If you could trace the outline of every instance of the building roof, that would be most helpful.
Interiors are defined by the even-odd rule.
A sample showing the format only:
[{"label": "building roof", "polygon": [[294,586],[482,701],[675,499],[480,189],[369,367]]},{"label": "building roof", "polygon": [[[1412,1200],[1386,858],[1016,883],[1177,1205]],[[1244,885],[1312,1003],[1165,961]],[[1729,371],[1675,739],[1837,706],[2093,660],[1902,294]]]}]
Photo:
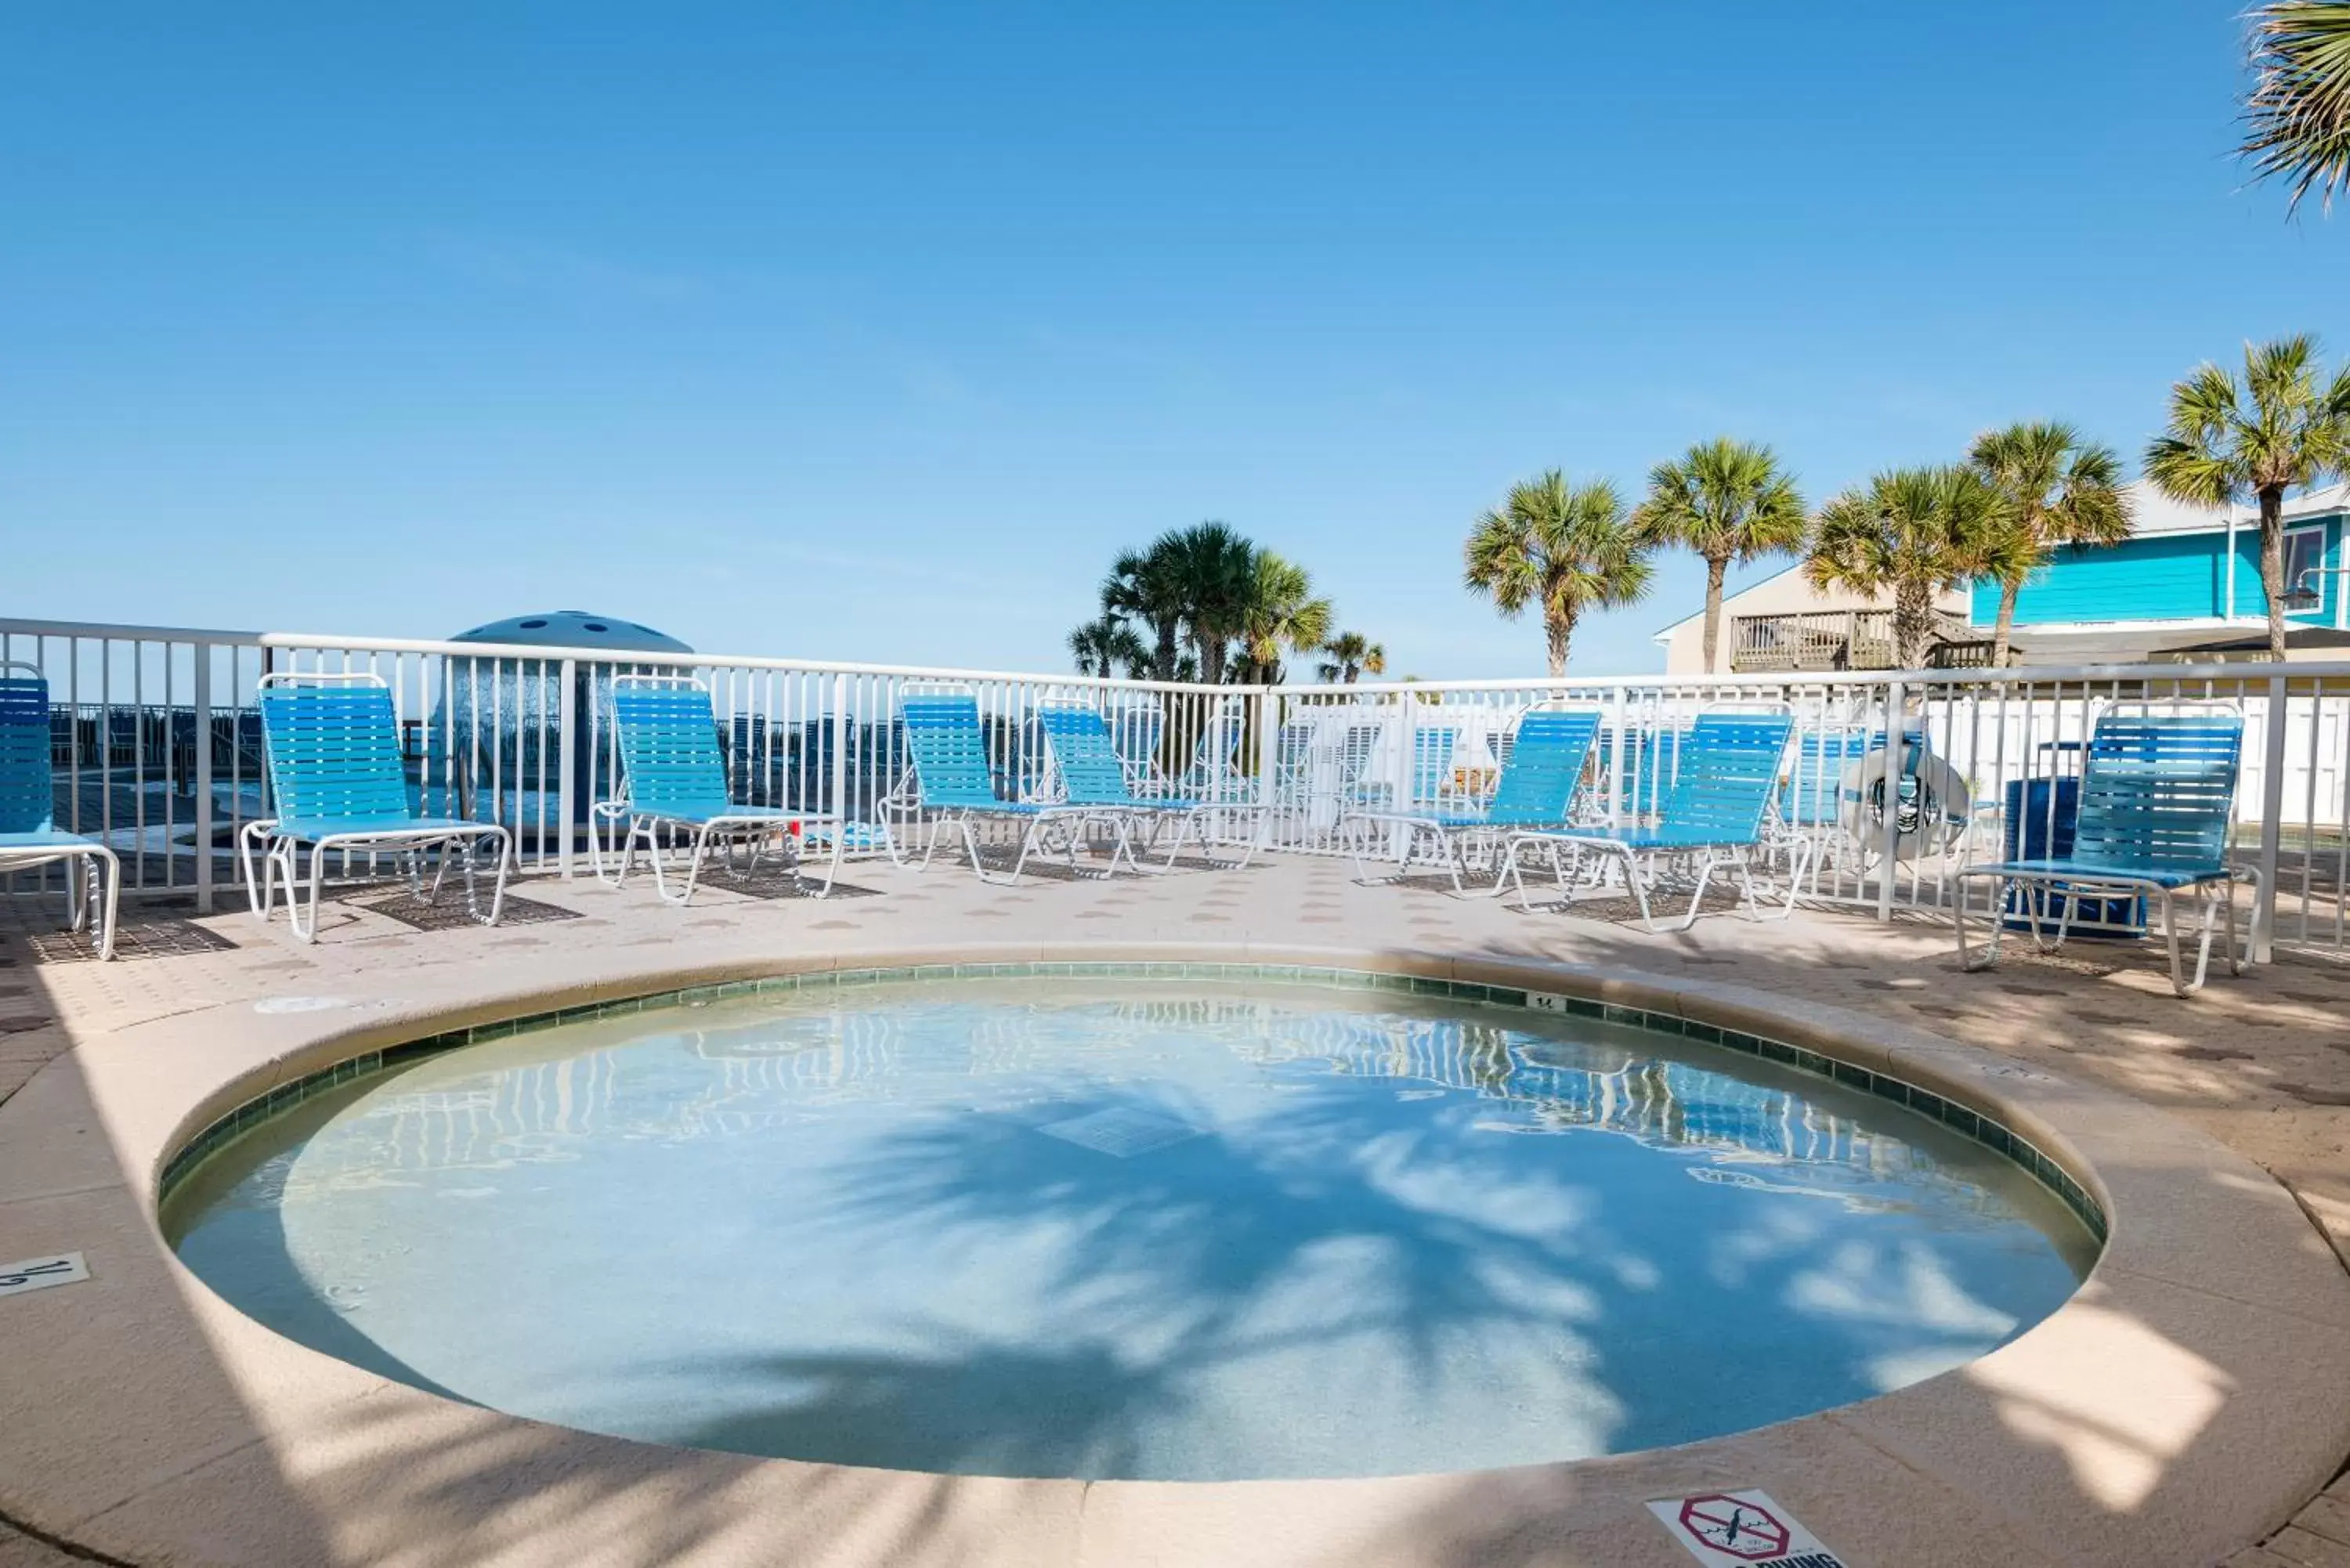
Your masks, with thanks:
[{"label": "building roof", "polygon": [[[2228,514],[2224,509],[2198,507],[2173,500],[2143,478],[2124,488],[2133,502],[2135,515],[2134,535],[2139,537],[2222,530],[2228,525]],[[2326,514],[2350,508],[2350,482],[2321,487],[2284,501],[2283,514],[2287,521]],[[2235,507],[2236,525],[2240,528],[2257,522],[2257,510],[2248,504]]]}]

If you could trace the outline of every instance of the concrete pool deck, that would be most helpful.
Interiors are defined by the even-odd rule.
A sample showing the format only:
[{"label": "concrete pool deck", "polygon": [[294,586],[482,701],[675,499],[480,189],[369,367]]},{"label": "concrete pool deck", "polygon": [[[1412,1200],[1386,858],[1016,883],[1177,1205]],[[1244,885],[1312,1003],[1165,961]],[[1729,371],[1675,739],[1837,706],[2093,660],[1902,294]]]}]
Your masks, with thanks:
[{"label": "concrete pool deck", "polygon": [[[822,902],[711,889],[686,911],[588,881],[521,883],[521,898],[559,912],[498,928],[419,931],[371,908],[389,888],[331,907],[315,948],[240,914],[131,921],[121,963],[36,961],[55,901],[11,906],[0,995],[0,1260],[83,1251],[89,1282],[0,1299],[0,1515],[99,1560],[148,1563],[690,1563],[1687,1564],[1643,1500],[1761,1486],[1856,1568],[1974,1563],[2258,1564],[2350,1561],[2350,1500],[2320,1495],[2350,1453],[2350,1282],[2334,1249],[2350,1241],[2350,968],[2289,961],[2177,1002],[2149,952],[2095,950],[1961,976],[1946,929],[1809,913],[1783,925],[1710,918],[1686,937],[1650,938],[1600,917],[1530,914],[1422,886],[1357,888],[1338,862],[1283,857],[1240,873],[988,887],[958,867],[851,866],[844,896]],[[153,1229],[154,1173],[182,1139],[255,1089],[391,1039],[574,1002],[796,967],[1040,958],[1049,950],[1091,957],[1258,958],[1531,981],[1800,1038],[2001,1113],[2089,1176],[2115,1224],[2108,1253],[2071,1305],[1989,1358],[1874,1401],[1690,1447],[1505,1471],[1364,1481],[1094,1484],[922,1476],[658,1448],[541,1426],[394,1385],[277,1337],[225,1306],[176,1265]],[[0,1535],[0,1566],[47,1560],[36,1540]]]}]

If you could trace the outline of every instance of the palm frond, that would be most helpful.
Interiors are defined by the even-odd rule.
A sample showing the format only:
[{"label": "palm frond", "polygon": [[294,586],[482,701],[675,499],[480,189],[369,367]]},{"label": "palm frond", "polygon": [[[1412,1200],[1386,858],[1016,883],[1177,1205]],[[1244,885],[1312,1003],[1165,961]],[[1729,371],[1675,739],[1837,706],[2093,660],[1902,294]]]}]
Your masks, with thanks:
[{"label": "palm frond", "polygon": [[2256,77],[2245,105],[2246,136],[2238,151],[2250,164],[2254,179],[2280,178],[2288,183],[2290,212],[2314,190],[2328,212],[2334,193],[2350,187],[2350,5],[2338,0],[2270,0],[2251,12],[2250,57]]}]

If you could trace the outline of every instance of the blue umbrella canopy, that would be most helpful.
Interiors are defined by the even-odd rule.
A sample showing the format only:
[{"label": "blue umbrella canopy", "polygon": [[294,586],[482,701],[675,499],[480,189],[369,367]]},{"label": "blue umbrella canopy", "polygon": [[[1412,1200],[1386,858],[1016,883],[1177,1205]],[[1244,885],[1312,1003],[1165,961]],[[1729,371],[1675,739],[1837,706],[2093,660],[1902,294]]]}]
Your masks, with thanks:
[{"label": "blue umbrella canopy", "polygon": [[425,742],[424,778],[445,792],[446,811],[490,814],[535,832],[541,821],[560,827],[555,803],[567,755],[577,789],[572,815],[575,824],[587,821],[588,805],[617,775],[609,719],[609,685],[614,672],[629,668],[629,655],[647,652],[691,653],[690,646],[636,622],[579,610],[561,610],[506,618],[458,634],[450,641],[581,650],[575,672],[575,733],[556,751],[564,696],[561,661],[517,655],[452,659]]},{"label": "blue umbrella canopy", "polygon": [[616,618],[567,609],[506,618],[455,635],[449,641],[609,649],[619,651],[691,652],[690,646],[640,624]]}]

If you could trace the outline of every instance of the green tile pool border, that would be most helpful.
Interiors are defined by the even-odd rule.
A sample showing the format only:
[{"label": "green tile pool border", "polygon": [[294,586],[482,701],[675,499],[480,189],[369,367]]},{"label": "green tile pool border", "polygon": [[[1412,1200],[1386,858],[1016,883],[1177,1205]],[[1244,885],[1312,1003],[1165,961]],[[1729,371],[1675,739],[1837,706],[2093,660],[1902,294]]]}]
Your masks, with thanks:
[{"label": "green tile pool border", "polygon": [[1773,1038],[1663,1012],[1565,995],[1555,1008],[1535,1008],[1525,988],[1339,967],[1250,962],[1049,961],[912,965],[818,971],[675,989],[602,1002],[574,1005],[445,1032],[365,1053],[259,1094],[217,1118],[182,1146],[165,1164],[158,1183],[158,1202],[165,1201],[198,1165],[261,1122],[318,1093],[425,1056],[572,1023],[791,992],[957,978],[1125,978],[1163,980],[1263,980],[1393,992],[1519,1008],[1543,1014],[1629,1025],[1748,1054],[1872,1094],[1930,1117],[2017,1164],[2064,1203],[2102,1244],[2109,1235],[2108,1219],[2093,1195],[2054,1158],[1995,1117],[1908,1081]]}]

